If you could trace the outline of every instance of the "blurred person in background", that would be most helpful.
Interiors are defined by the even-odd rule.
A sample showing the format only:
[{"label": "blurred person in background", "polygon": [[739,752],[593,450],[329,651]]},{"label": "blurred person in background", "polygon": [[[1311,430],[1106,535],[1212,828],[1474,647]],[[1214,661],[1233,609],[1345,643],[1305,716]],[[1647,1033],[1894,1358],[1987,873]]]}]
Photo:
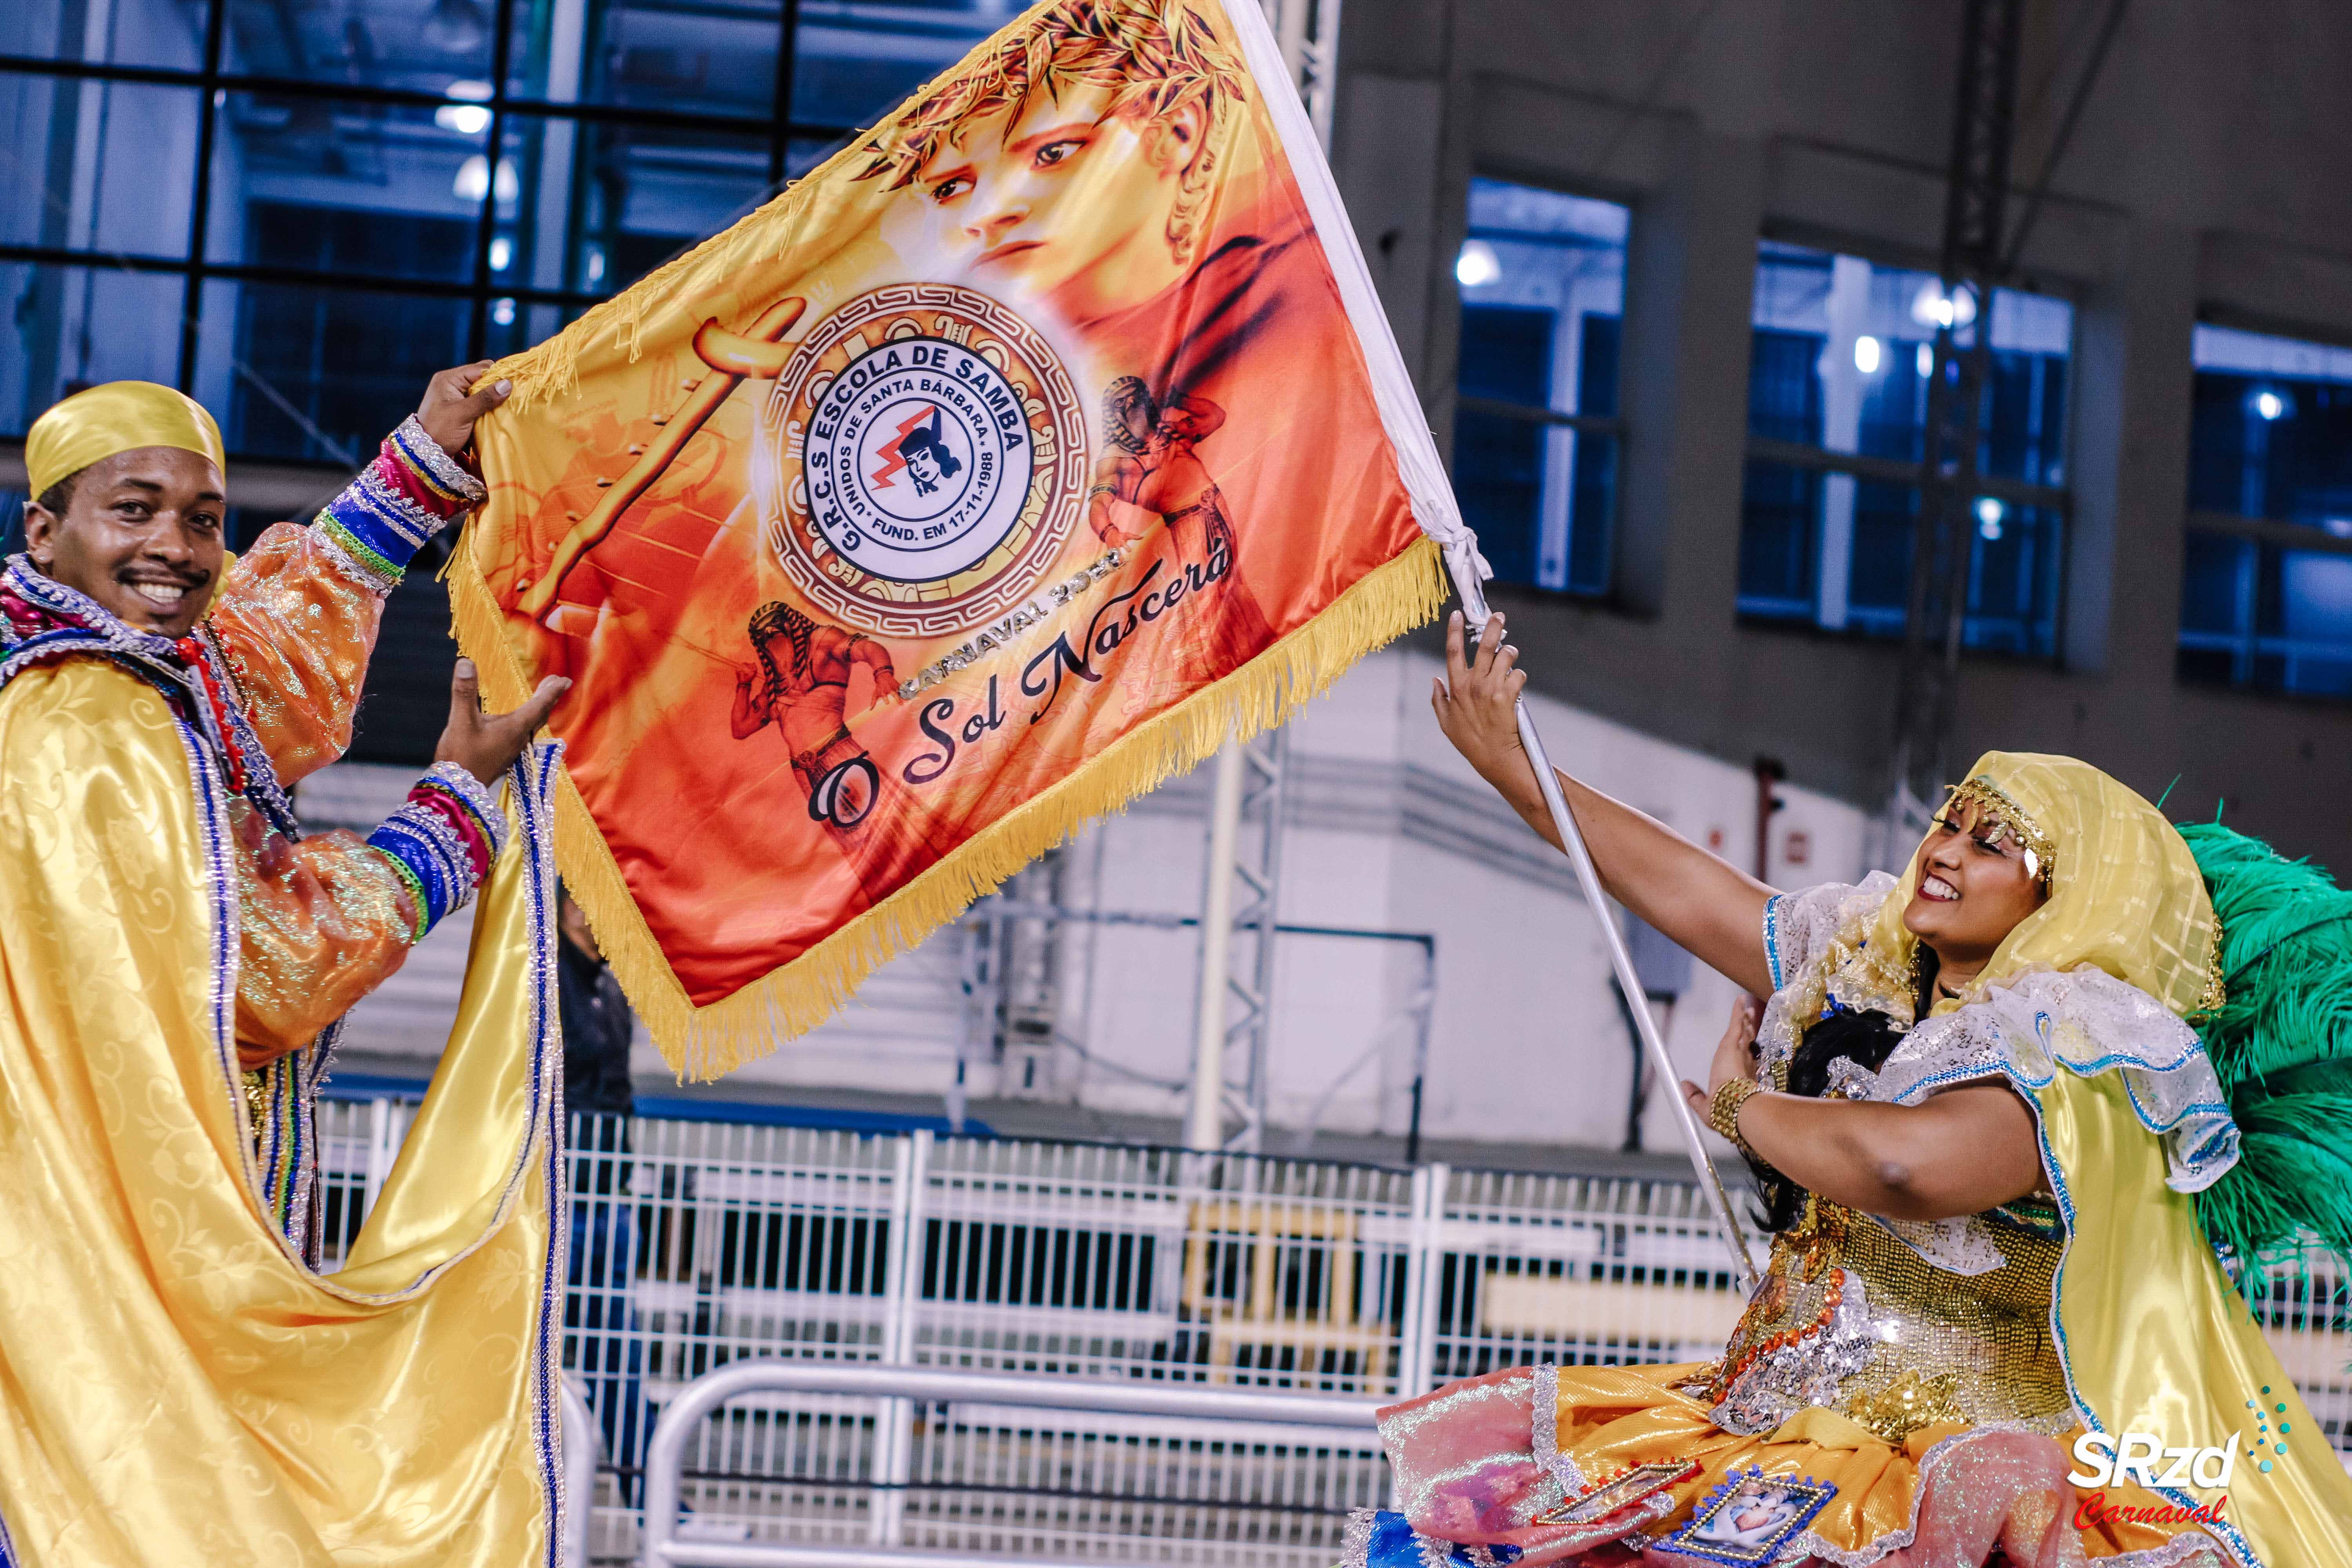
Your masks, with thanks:
[{"label": "blurred person in background", "polygon": [[565,889],[561,897],[559,928],[562,940],[559,952],[558,985],[564,1052],[566,1110],[572,1116],[627,1117],[635,1107],[628,1065],[635,1018],[579,904]]}]

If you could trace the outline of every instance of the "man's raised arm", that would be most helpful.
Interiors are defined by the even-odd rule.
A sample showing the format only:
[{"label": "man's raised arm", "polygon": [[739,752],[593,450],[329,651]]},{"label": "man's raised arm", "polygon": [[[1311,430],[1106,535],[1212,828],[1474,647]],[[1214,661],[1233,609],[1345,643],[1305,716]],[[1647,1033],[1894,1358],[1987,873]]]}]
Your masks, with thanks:
[{"label": "man's raised arm", "polygon": [[282,783],[289,785],[341,756],[351,742],[354,715],[387,596],[422,545],[485,499],[483,485],[463,462],[476,419],[505,399],[499,386],[467,391],[490,366],[488,362],[439,373],[429,384],[417,412],[386,437],[369,467],[309,524],[274,524],[226,574],[205,622],[237,684],[247,714]]}]

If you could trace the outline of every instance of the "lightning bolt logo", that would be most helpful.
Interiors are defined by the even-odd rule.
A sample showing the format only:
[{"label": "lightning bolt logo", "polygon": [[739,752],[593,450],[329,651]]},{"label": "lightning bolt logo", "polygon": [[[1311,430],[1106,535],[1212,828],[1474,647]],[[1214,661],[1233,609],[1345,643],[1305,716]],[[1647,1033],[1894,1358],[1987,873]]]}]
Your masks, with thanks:
[{"label": "lightning bolt logo", "polygon": [[906,437],[917,426],[929,421],[936,411],[927,405],[921,410],[901,422],[893,439],[880,449],[878,455],[886,459],[884,466],[868,476],[877,489],[893,488],[893,477],[906,467],[905,460],[899,451]]}]

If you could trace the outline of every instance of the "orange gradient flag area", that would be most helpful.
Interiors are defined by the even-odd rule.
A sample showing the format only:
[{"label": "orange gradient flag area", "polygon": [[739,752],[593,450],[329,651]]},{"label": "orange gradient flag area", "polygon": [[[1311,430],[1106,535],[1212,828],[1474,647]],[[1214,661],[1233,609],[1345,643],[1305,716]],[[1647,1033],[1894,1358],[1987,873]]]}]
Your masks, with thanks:
[{"label": "orange gradient flag area", "polygon": [[556,717],[572,784],[559,808],[562,865],[620,977],[675,1068],[711,1077],[824,1020],[877,963],[908,947],[1086,821],[1285,715],[1368,651],[1434,614],[1444,596],[1438,542],[1475,560],[1279,48],[1251,0],[1058,0],[1026,14],[788,193],[497,371],[516,391],[478,434],[490,499],[449,574],[460,640],[502,706],[550,673],[575,682]]}]

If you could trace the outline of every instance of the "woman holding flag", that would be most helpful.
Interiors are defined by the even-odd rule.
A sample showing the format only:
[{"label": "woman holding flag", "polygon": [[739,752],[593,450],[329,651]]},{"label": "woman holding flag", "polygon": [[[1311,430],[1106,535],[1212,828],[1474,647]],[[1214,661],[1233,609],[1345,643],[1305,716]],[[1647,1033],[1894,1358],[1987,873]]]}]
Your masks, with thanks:
[{"label": "woman holding flag", "polygon": [[[1770,1265],[1718,1361],[1700,1365],[1524,1368],[1457,1383],[1381,1413],[1402,1515],[1364,1516],[1351,1539],[1351,1560],[1480,1560],[1762,1563],[2252,1565],[2352,1561],[2352,1485],[2235,1292],[2260,1294],[2263,1264],[2310,1244],[2352,1250],[2344,1051],[2307,1020],[2331,1021],[2352,989],[2352,895],[2218,824],[2177,832],[2152,806],[2099,771],[2065,757],[1990,752],[1952,792],[1904,874],[1779,894],[1628,807],[1561,777],[1602,879],[1633,910],[1768,1002],[1738,1013],[1693,1107],[1748,1158],[1774,1237]],[[1433,702],[1445,734],[1539,832],[1552,828],[1513,715],[1523,679],[1496,616],[1467,656],[1457,615]]]}]

